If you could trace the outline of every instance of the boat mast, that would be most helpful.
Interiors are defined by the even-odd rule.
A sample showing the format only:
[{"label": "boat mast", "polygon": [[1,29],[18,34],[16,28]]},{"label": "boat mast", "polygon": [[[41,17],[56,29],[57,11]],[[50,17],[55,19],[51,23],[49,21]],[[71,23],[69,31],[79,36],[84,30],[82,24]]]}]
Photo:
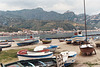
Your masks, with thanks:
[{"label": "boat mast", "polygon": [[85,31],[86,41],[87,43],[87,31],[86,20],[86,13],[85,4],[85,0],[83,0],[84,2],[84,17],[85,27]]}]

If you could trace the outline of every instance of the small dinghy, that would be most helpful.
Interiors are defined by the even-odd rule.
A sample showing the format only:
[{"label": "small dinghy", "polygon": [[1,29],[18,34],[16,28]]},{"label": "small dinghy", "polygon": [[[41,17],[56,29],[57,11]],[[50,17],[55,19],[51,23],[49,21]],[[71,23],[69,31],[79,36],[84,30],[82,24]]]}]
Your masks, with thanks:
[{"label": "small dinghy", "polygon": [[3,48],[11,47],[11,43],[4,42],[0,42],[0,47]]},{"label": "small dinghy", "polygon": [[43,43],[44,44],[48,44],[52,42],[52,39],[50,38],[46,38],[41,40]]},{"label": "small dinghy", "polygon": [[66,40],[64,39],[59,39],[59,42],[64,42]]},{"label": "small dinghy", "polygon": [[36,59],[49,58],[51,58],[53,56],[53,52],[45,51],[47,52],[37,52],[25,50],[21,50],[17,52],[18,59],[21,60]]}]

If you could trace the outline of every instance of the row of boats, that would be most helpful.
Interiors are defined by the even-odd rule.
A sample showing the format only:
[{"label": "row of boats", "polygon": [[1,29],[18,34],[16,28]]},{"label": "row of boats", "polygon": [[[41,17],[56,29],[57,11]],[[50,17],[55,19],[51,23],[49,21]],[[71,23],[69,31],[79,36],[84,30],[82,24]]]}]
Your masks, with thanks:
[{"label": "row of boats", "polygon": [[[20,61],[18,61],[11,63],[3,65],[1,62],[1,67],[57,67],[58,62],[56,61],[58,61],[56,55],[54,54],[56,50],[59,46],[57,45],[50,45],[49,47],[45,46],[41,45],[43,46],[39,46],[35,47],[33,51],[26,50],[28,49],[18,51],[17,54],[16,54],[19,60]],[[74,51],[64,51],[66,52],[62,52],[58,54],[64,56],[62,57],[63,61],[62,61],[64,64],[64,66],[69,66],[67,65],[71,64],[75,62],[75,60],[77,53]],[[16,41],[18,46],[22,46],[29,45],[34,43],[38,43],[39,42],[39,38],[37,36],[36,38],[24,39],[14,39],[12,40]],[[42,44],[47,44],[52,42],[52,39],[50,38],[45,38],[47,39],[42,39],[40,40],[44,43]],[[7,43],[5,42],[5,44],[9,44]],[[3,41],[2,43],[4,43]],[[60,57],[59,59],[61,59]]]},{"label": "row of boats", "polygon": [[[36,46],[33,51],[30,51],[26,49],[25,50],[21,50],[17,52],[17,56],[19,60],[20,61],[12,62],[14,63],[4,64],[6,65],[1,64],[1,67],[57,67],[57,63],[58,65],[57,61],[59,61],[56,59],[62,59],[55,56],[57,55],[54,55],[54,53],[59,46],[55,45],[50,45],[49,47],[45,46],[41,45],[43,46]],[[71,64],[75,62],[75,60],[77,53],[74,51],[65,51],[58,54],[63,56],[62,57],[63,61],[62,61],[64,64],[64,66],[69,66],[67,65]]]},{"label": "row of boats", "polygon": [[[43,46],[39,46],[35,47],[33,51],[26,50],[28,49],[18,51],[17,54],[19,61],[13,62],[14,63],[4,64],[6,65],[1,64],[2,67],[56,67],[60,65],[58,64],[62,62],[64,65],[65,66],[69,66],[67,65],[74,63],[75,61],[75,57],[76,59],[77,52],[73,51],[67,51],[61,52],[57,55],[61,55],[62,57],[55,55],[54,54],[56,50],[59,46],[57,45],[50,45],[49,47],[45,46],[41,45]],[[93,45],[92,46],[90,43],[92,42],[92,45],[94,43],[93,42],[94,41],[88,42],[86,42],[85,39],[87,39],[83,36],[82,35],[79,31],[77,34],[76,32],[72,38],[64,39],[59,39],[60,42],[62,42],[66,41],[67,45],[68,44],[78,43],[83,44],[85,45],[80,45],[79,47],[82,54],[91,55],[92,55],[93,51],[95,55],[96,53],[96,52]],[[38,43],[39,42],[39,37],[35,37],[37,38],[23,39],[14,39],[12,40],[16,41],[18,46],[22,46],[29,45],[34,43]],[[50,38],[46,38],[44,39],[40,39],[40,41],[44,42],[43,43],[43,44],[47,44],[52,42],[52,39]],[[1,45],[8,44],[8,43],[1,42]],[[58,61],[61,60],[63,61]]]}]

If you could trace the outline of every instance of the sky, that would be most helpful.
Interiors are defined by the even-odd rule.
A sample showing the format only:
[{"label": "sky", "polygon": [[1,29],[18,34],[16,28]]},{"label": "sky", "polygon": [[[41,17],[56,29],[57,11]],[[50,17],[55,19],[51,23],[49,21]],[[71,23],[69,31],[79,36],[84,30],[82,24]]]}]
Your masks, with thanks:
[{"label": "sky", "polygon": [[[9,10],[9,11],[27,9],[34,9],[39,7],[44,9],[46,11],[54,11],[59,13],[63,13],[67,11],[68,10],[75,12],[75,14],[79,14],[83,13],[83,7],[84,9],[83,5],[84,7],[83,0],[0,0],[0,10],[5,11]],[[100,13],[100,0],[86,0],[86,14],[93,15]]]}]

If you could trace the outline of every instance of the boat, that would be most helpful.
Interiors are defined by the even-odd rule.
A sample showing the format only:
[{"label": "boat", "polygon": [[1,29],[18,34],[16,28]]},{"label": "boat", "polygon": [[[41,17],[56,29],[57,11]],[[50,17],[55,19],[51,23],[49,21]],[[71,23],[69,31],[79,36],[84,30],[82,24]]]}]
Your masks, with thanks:
[{"label": "boat", "polygon": [[49,47],[42,45],[38,46],[37,45],[34,49],[34,51],[42,52],[47,50],[45,49],[47,49],[51,52],[55,52],[56,50],[59,46],[55,45],[50,45]]},{"label": "boat", "polygon": [[66,41],[67,44],[73,44],[77,45],[84,44],[84,42],[86,39],[86,37],[82,35],[82,31],[80,30],[78,30],[74,32],[74,36],[70,37],[72,38],[67,38]]},{"label": "boat", "polygon": [[80,44],[78,45],[82,44],[83,44],[83,43],[86,39],[86,37],[82,35],[82,31],[76,30],[78,31],[75,31],[74,35],[71,39],[73,44]]},{"label": "boat", "polygon": [[1,64],[1,67],[57,67],[56,61],[55,58],[46,58],[42,59],[37,59],[23,60],[17,61],[12,63],[6,64],[5,65]]},{"label": "boat", "polygon": [[72,44],[72,39],[70,38],[68,39],[66,39],[66,44]]},{"label": "boat", "polygon": [[92,55],[93,53],[96,54],[96,52],[93,45],[89,44],[84,44],[86,45],[82,45],[81,44],[80,49],[82,53],[82,54],[87,55]]},{"label": "boat", "polygon": [[0,47],[3,48],[11,47],[11,43],[5,42],[0,42]]},{"label": "boat", "polygon": [[[47,58],[35,59],[21,60],[11,63],[6,64],[2,65],[4,64],[1,64],[1,67],[57,67],[58,64],[57,63],[56,57],[51,57],[53,58]],[[66,52],[61,52],[60,55],[64,56],[62,57],[63,59],[62,63],[63,62],[65,67],[70,65],[71,64],[75,62],[75,58],[77,54],[76,52],[72,51],[64,51]],[[64,54],[66,53],[67,55]],[[60,58],[59,57],[59,59],[60,59]]]},{"label": "boat", "polygon": [[53,56],[53,52],[45,51],[47,52],[42,51],[44,52],[37,52],[25,50],[21,50],[17,52],[18,59],[21,60],[36,59],[49,58],[51,58]]},{"label": "boat", "polygon": [[39,37],[34,37],[36,38],[28,38],[30,39],[24,38],[23,39],[19,38],[13,39],[16,43],[17,41],[17,45],[20,46],[30,45],[31,44],[40,42],[39,41]]},{"label": "boat", "polygon": [[48,49],[52,52],[55,52],[56,50],[59,46],[57,45],[51,45],[48,47],[44,49]]},{"label": "boat", "polygon": [[68,67],[69,63],[70,64],[74,63],[76,60],[77,52],[73,51],[67,51],[59,53],[63,55],[66,54],[68,54],[68,57],[66,61],[65,58],[66,58],[65,56],[64,61]]},{"label": "boat", "polygon": [[[93,55],[97,53],[96,52],[93,45],[91,44],[94,42],[90,43],[89,42],[87,39],[87,32],[86,19],[85,6],[85,0],[84,1],[84,16],[85,26],[85,30],[86,42],[85,44],[79,46],[82,56],[83,54],[86,55]],[[94,54],[93,53],[94,51]]]},{"label": "boat", "polygon": [[59,42],[64,42],[66,40],[64,39],[59,39]]},{"label": "boat", "polygon": [[52,42],[52,39],[50,38],[46,38],[41,40],[43,43],[44,44],[48,44]]}]

